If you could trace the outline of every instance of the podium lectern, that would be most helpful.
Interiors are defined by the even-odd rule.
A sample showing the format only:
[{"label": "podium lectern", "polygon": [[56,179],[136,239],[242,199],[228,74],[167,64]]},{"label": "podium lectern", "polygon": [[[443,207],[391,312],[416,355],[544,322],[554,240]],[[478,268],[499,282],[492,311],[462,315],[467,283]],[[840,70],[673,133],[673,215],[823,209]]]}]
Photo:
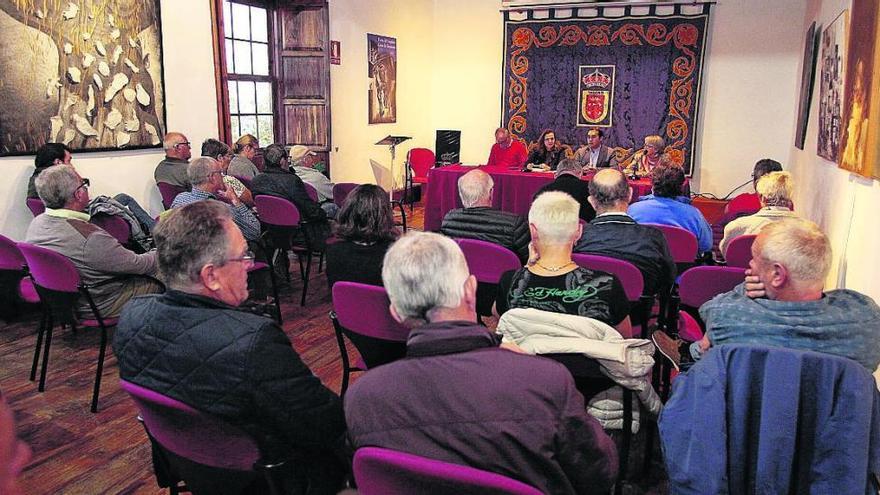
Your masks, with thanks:
[{"label": "podium lectern", "polygon": [[394,199],[395,184],[394,163],[396,152],[396,146],[401,143],[410,139],[412,137],[404,136],[397,136],[389,135],[374,144],[377,145],[389,146],[391,157],[390,168],[391,182],[389,190],[389,197],[393,206],[396,205],[400,208],[402,219],[402,225],[404,233],[406,232],[406,217],[402,202]]}]

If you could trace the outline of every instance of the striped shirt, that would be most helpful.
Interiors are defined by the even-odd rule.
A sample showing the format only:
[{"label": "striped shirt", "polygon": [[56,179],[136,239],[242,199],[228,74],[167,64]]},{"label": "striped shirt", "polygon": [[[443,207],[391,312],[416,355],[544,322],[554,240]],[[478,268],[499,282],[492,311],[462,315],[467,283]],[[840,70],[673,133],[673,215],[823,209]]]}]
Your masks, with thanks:
[{"label": "striped shirt", "polygon": [[[232,216],[233,222],[238,226],[246,240],[257,240],[261,234],[259,221],[251,210],[245,205],[241,203],[237,206],[227,205],[230,209]],[[171,205],[172,209],[200,201],[211,199],[217,199],[214,195],[200,190],[194,187],[191,191],[188,191],[178,194]]]}]

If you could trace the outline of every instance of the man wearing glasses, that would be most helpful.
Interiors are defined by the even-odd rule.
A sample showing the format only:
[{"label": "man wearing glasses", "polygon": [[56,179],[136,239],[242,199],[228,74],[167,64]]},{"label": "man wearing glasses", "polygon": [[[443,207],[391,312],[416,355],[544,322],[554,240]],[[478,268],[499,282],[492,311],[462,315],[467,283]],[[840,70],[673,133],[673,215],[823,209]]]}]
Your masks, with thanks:
[{"label": "man wearing glasses", "polygon": [[[162,287],[152,276],[157,274],[156,252],[152,251],[144,254],[137,254],[125,248],[111,235],[96,225],[89,223],[89,215],[84,212],[90,201],[88,179],[81,178],[73,167],[61,164],[47,168],[36,178],[36,189],[46,208],[45,212],[39,215],[31,222],[26,235],[26,242],[53,250],[69,258],[77,269],[84,284],[95,286],[90,292],[99,311],[104,318],[117,317],[121,311],[123,305],[134,296],[158,292]],[[86,300],[81,297],[78,308],[82,317],[91,317],[91,310]],[[110,281],[122,275],[142,275],[147,277],[131,277]]]},{"label": "man wearing glasses", "polygon": [[169,132],[164,136],[163,145],[165,150],[166,156],[158,165],[154,173],[154,178],[157,183],[162,182],[172,185],[189,189],[191,186],[190,181],[187,175],[187,168],[191,154],[191,145],[186,136],[178,132]]},{"label": "man wearing glasses", "polygon": [[[248,298],[247,271],[254,259],[227,206],[216,201],[201,201],[171,210],[160,223],[155,234],[161,278],[169,288],[165,294],[138,298],[125,307],[113,343],[121,378],[183,402],[207,414],[223,419],[261,440],[261,450],[285,459],[292,451],[302,454],[294,464],[309,480],[309,493],[335,493],[340,489],[344,469],[334,456],[344,445],[345,424],[341,400],[315,377],[294,349],[285,333],[272,319],[244,311],[238,307]],[[249,493],[269,493],[268,487],[260,485],[259,477],[215,468],[203,470],[192,465],[187,483],[200,485],[207,493],[238,493],[251,483]]]}]

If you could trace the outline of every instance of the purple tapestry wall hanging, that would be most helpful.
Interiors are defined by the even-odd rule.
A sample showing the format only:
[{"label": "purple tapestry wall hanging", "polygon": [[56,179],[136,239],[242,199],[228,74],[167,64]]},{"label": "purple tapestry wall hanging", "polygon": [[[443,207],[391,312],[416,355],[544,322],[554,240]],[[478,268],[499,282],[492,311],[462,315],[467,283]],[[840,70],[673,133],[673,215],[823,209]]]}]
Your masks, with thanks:
[{"label": "purple tapestry wall hanging", "polygon": [[[532,10],[521,15],[505,12],[505,59],[503,71],[502,125],[528,146],[533,146],[545,129],[553,129],[570,153],[586,143],[586,131],[594,126],[603,129],[605,145],[613,147],[624,165],[642,146],[645,135],[659,135],[666,141],[665,151],[672,161],[683,166],[689,175],[693,169],[698,104],[709,9],[708,5],[689,6],[686,13],[678,6],[659,16],[654,7],[641,9],[640,15],[633,14],[631,8],[615,9],[624,15],[604,16],[603,8],[544,10],[546,19]],[[599,15],[578,18],[579,13],[590,10]]]}]

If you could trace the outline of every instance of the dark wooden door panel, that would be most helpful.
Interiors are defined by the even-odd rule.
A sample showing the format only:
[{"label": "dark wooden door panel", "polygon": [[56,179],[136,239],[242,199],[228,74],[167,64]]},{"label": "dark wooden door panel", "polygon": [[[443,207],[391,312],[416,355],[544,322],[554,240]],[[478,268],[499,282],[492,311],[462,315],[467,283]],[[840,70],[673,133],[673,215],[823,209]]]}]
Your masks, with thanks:
[{"label": "dark wooden door panel", "polygon": [[326,108],[324,104],[293,104],[284,106],[285,127],[287,131],[285,138],[286,143],[300,144],[308,146],[324,148],[328,146],[327,131],[329,126]]},{"label": "dark wooden door panel", "polygon": [[327,26],[324,19],[324,5],[314,7],[298,7],[281,10],[282,43],[280,49],[285,50],[301,50],[324,51],[327,43]]},{"label": "dark wooden door panel", "polygon": [[281,99],[322,99],[326,98],[325,85],[327,74],[325,56],[288,56],[282,55],[282,75],[279,89]]}]

